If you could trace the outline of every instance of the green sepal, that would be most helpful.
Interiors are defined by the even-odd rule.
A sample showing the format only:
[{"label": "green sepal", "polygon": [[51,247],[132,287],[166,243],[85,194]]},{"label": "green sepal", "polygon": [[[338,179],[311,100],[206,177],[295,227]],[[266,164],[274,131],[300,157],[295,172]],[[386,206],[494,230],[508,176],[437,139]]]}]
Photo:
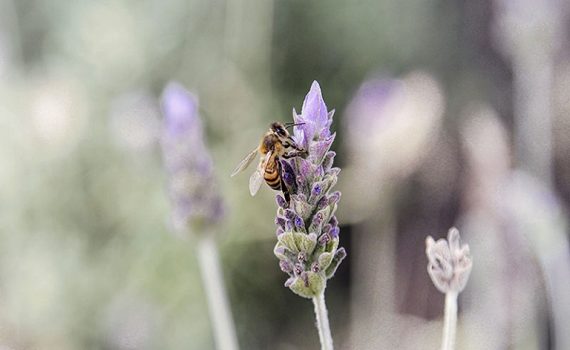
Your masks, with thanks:
[{"label": "green sepal", "polygon": [[275,256],[280,260],[293,260],[296,258],[296,254],[293,253],[290,249],[280,242],[278,241],[275,246],[273,251]]},{"label": "green sepal", "polygon": [[334,174],[329,174],[325,175],[323,181],[324,181],[326,185],[325,189],[326,189],[325,193],[329,193],[332,188],[337,183],[338,179],[337,175],[333,173]]},{"label": "green sepal", "polygon": [[329,266],[331,263],[333,259],[333,254],[328,252],[324,252],[318,256],[318,263],[321,270],[326,270]]},{"label": "green sepal", "polygon": [[[312,232],[319,233],[322,231],[322,227],[329,221],[331,208],[328,206],[318,211],[313,217],[311,224],[309,225],[308,232]],[[322,219],[320,223],[316,223],[315,220],[316,216],[320,213],[321,214],[323,219]]]},{"label": "green sepal", "polygon": [[294,293],[302,297],[308,298],[312,298],[321,294],[326,286],[326,279],[324,275],[325,274],[310,272],[303,272],[303,277],[296,277],[289,287]]},{"label": "green sepal", "polygon": [[307,201],[299,200],[292,198],[291,203],[292,209],[305,221],[307,221],[311,215],[313,208]]},{"label": "green sepal", "polygon": [[329,267],[326,270],[326,278],[328,279],[333,277],[338,267],[347,254],[344,248],[339,248],[336,252]]},{"label": "green sepal", "polygon": [[292,252],[296,253],[295,254],[299,252],[299,251],[296,245],[294,237],[293,232],[289,231],[279,235],[278,240],[278,244],[280,244]]},{"label": "green sepal", "polygon": [[298,232],[294,232],[295,241],[297,246],[298,247],[300,252],[304,252],[310,255],[313,251],[315,247],[317,242],[316,235],[313,233],[308,235],[304,233]]},{"label": "green sepal", "polygon": [[337,249],[339,244],[339,238],[337,237],[335,238],[333,238],[327,243],[325,251],[334,253]]},{"label": "green sepal", "polygon": [[278,244],[282,244],[285,248],[289,249],[292,253],[297,254],[300,252],[311,254],[316,246],[317,240],[315,234],[307,234],[300,232],[285,232],[279,236],[278,240]]}]

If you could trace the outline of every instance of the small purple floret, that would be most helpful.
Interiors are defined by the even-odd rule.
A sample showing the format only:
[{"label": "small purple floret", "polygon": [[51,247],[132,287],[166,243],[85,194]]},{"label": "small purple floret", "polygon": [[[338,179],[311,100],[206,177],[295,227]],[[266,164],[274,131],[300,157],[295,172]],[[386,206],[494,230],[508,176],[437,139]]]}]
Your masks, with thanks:
[{"label": "small purple floret", "polygon": [[304,227],[304,223],[302,219],[298,216],[294,219],[295,227],[299,228]]}]

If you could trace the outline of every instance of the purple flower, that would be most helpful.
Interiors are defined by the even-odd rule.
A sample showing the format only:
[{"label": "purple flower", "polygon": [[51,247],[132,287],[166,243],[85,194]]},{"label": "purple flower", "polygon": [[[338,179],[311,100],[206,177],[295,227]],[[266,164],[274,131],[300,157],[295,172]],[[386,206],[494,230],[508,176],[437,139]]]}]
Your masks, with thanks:
[{"label": "purple flower", "polygon": [[164,117],[161,141],[164,165],[168,174],[168,190],[172,205],[172,224],[178,230],[186,230],[191,226],[214,223],[220,220],[224,212],[222,200],[216,188],[211,157],[205,144],[202,123],[198,114],[198,99],[178,83],[172,82],[166,86],[161,99],[161,106]]},{"label": "purple flower", "polygon": [[[335,153],[329,150],[336,136],[329,131],[332,123],[333,111],[329,112],[322,97],[319,84],[315,81],[305,99],[300,116],[293,110],[294,122],[303,124],[294,128],[294,138],[308,153],[306,158],[297,157],[287,160],[282,160],[283,177],[291,193],[291,202],[286,207],[281,197],[277,195],[278,205],[276,223],[278,227],[278,240],[274,252],[279,259],[281,269],[290,276],[285,285],[298,295],[309,298],[319,295],[326,286],[326,281],[333,276],[337,268],[346,255],[344,248],[339,248],[339,233],[338,222],[334,216],[340,196],[339,192],[331,192],[332,187],[336,184],[340,169],[332,167]],[[283,268],[292,266],[295,268]]]},{"label": "purple flower", "polygon": [[321,90],[318,82],[314,81],[308,94],[307,94],[303,103],[301,116],[293,108],[293,116],[295,123],[304,123],[294,128],[295,140],[306,149],[309,149],[309,145],[315,141],[327,139],[330,135],[330,127],[332,123],[332,115],[335,111],[328,112],[326,105],[322,97]]}]

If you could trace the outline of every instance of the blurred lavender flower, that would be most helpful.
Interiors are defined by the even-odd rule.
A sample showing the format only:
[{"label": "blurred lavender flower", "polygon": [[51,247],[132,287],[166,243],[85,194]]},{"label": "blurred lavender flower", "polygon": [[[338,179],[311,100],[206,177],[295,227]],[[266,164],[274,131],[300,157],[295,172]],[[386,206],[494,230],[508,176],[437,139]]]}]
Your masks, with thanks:
[{"label": "blurred lavender flower", "polygon": [[315,80],[304,101],[300,115],[293,110],[294,123],[304,123],[294,128],[294,137],[297,143],[309,151],[307,158],[296,157],[289,160],[282,159],[283,178],[290,190],[292,200],[288,204],[279,193],[276,198],[278,205],[276,220],[278,241],[274,250],[275,255],[280,259],[280,268],[290,276],[285,285],[298,295],[309,298],[322,295],[326,286],[326,281],[333,276],[337,268],[346,255],[345,248],[339,248],[339,228],[335,213],[341,192],[331,192],[332,187],[336,184],[340,169],[332,166],[335,152],[329,150],[335,137],[330,131],[334,111],[328,112],[319,85]]},{"label": "blurred lavender flower", "polygon": [[[209,226],[219,221],[223,215],[222,199],[216,189],[212,160],[205,145],[202,124],[198,114],[198,99],[177,83],[172,82],[165,88],[162,98],[162,108],[164,115],[164,125],[162,139],[163,158],[169,178],[168,186],[173,207],[173,225],[180,233],[190,229],[196,232],[211,232]],[[225,289],[219,255],[214,236],[210,234],[202,234],[197,243],[197,254],[214,333],[215,343],[219,349],[235,350],[239,348],[229,302]]]},{"label": "blurred lavender flower", "polygon": [[455,228],[451,228],[448,233],[447,242],[444,238],[436,241],[429,235],[426,240],[426,254],[428,258],[428,272],[435,286],[443,293],[453,292],[458,293],[464,289],[469,277],[472,266],[472,261],[470,257],[469,246],[466,244],[460,246],[460,238],[459,231]]},{"label": "blurred lavender flower", "polygon": [[[348,205],[343,206],[343,217],[350,221],[355,222],[377,215],[376,208],[389,201],[384,198],[393,186],[399,183],[416,170],[434,145],[441,126],[444,108],[444,95],[438,82],[430,75],[420,71],[410,73],[399,79],[388,79],[372,78],[364,82],[358,90],[345,110],[343,121],[345,147],[348,153],[349,164],[343,169],[344,176],[339,187],[347,187],[351,191],[343,191]],[[378,186],[370,186],[368,182],[359,180],[364,177],[373,178]]]},{"label": "blurred lavender flower", "polygon": [[215,188],[216,184],[213,172],[212,160],[204,142],[203,127],[198,114],[198,99],[178,83],[172,82],[164,90],[161,104],[164,117],[164,126],[161,140],[165,167],[169,175],[168,188],[173,207],[172,212],[172,222],[175,229],[180,230],[188,229],[188,225],[199,225],[218,222],[224,214],[223,205],[221,197]]},{"label": "blurred lavender flower", "polygon": [[461,246],[459,231],[455,228],[451,228],[448,233],[447,241],[443,238],[436,241],[429,235],[426,240],[426,254],[428,258],[428,273],[437,289],[445,294],[444,321],[441,350],[454,350],[457,324],[457,302],[458,294],[464,289],[469,277],[472,267],[472,261],[470,257],[469,246],[466,244]]}]

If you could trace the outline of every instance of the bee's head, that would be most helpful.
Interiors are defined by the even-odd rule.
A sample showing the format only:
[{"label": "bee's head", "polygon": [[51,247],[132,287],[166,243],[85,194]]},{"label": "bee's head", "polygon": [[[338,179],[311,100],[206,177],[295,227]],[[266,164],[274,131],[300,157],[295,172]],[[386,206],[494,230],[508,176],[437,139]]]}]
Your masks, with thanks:
[{"label": "bee's head", "polygon": [[272,122],[270,126],[270,130],[276,134],[281,137],[287,137],[289,136],[289,132],[288,132],[283,124],[278,122]]}]

